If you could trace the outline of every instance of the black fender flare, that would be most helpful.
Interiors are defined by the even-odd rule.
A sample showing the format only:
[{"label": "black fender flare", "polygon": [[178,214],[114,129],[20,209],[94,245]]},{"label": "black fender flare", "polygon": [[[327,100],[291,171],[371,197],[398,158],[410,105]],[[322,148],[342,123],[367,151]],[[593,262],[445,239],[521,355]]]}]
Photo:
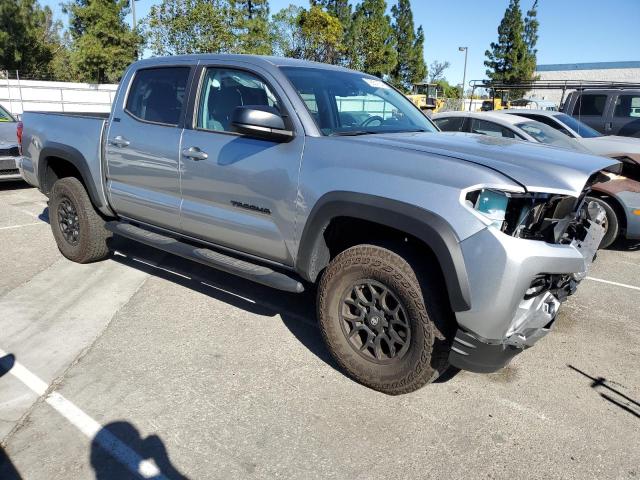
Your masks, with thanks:
[{"label": "black fender flare", "polygon": [[296,259],[296,270],[306,281],[315,282],[320,272],[329,263],[330,255],[323,235],[331,220],[338,217],[352,217],[381,224],[409,234],[419,239],[432,249],[441,266],[453,311],[465,311],[471,308],[470,290],[468,277],[458,237],[451,226],[440,216],[432,212],[416,206],[399,201],[373,195],[342,191],[324,194],[314,206],[304,226]]},{"label": "black fender flare", "polygon": [[83,155],[76,149],[70,146],[53,142],[49,142],[41,149],[38,161],[38,181],[44,194],[48,194],[46,182],[45,184],[47,168],[52,157],[59,158],[68,162],[74,166],[80,174],[82,182],[84,185],[93,204],[98,207],[103,206],[96,187],[93,182],[90,170],[87,162]]}]

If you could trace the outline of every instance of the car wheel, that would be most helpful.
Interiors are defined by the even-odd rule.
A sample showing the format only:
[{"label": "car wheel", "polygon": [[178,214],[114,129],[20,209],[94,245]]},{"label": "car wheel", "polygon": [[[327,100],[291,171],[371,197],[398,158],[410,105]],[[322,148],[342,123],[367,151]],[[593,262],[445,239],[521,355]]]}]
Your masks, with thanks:
[{"label": "car wheel", "polygon": [[93,206],[83,185],[78,179],[71,177],[65,177],[55,182],[51,192],[49,207],[51,228],[59,250],[66,258],[79,263],[88,263],[106,258],[109,254],[107,241],[111,234],[105,227],[105,221],[97,212]]},{"label": "car wheel", "polygon": [[437,291],[428,274],[418,275],[406,259],[389,249],[371,245],[359,245],[348,249],[336,256],[326,268],[319,285],[317,307],[321,331],[331,354],[344,371],[355,380],[373,389],[393,395],[411,392],[434,380],[447,369],[450,346],[447,317],[444,313]]},{"label": "car wheel", "polygon": [[609,203],[602,199],[594,197],[586,197],[586,202],[593,201],[600,205],[606,211],[606,219],[604,224],[605,230],[605,234],[599,247],[601,249],[605,249],[615,242],[619,234],[619,221],[616,213]]}]

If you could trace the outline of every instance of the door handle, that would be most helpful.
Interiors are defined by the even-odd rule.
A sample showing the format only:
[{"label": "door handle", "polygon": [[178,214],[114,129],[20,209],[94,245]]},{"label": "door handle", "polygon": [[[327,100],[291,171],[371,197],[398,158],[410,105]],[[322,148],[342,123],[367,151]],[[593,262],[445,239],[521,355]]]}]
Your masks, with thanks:
[{"label": "door handle", "polygon": [[119,135],[110,140],[109,143],[114,146],[121,148],[127,147],[130,143],[131,142],[127,140],[123,137]]},{"label": "door handle", "polygon": [[208,154],[197,147],[189,147],[191,148],[183,149],[182,151],[182,155],[188,158],[192,158],[194,160],[204,160],[208,158]]}]

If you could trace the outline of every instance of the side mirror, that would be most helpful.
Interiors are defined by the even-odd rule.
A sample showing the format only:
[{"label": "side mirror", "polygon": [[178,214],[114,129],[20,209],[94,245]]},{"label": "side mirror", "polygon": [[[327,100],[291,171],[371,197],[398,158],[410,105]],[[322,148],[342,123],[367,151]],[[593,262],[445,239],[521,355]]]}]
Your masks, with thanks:
[{"label": "side mirror", "polygon": [[281,142],[285,142],[293,138],[293,132],[287,129],[284,120],[278,111],[273,107],[261,105],[236,106],[232,114],[231,121],[231,125],[234,131],[251,137],[268,140]]}]

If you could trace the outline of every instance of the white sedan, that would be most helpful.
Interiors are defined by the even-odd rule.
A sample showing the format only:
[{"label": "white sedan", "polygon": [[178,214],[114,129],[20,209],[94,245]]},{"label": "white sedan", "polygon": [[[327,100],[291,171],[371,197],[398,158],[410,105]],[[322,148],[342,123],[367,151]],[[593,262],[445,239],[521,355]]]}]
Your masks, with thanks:
[{"label": "white sedan", "polygon": [[640,239],[640,139],[625,137],[604,136],[574,118],[559,112],[536,110],[513,109],[487,112],[445,112],[436,114],[431,118],[443,132],[462,132],[510,138],[540,143],[615,158],[623,163],[622,170],[619,175],[609,174],[607,181],[597,183],[593,185],[590,199],[600,204],[607,211],[606,234],[600,246],[605,249],[620,236],[630,239]]}]

